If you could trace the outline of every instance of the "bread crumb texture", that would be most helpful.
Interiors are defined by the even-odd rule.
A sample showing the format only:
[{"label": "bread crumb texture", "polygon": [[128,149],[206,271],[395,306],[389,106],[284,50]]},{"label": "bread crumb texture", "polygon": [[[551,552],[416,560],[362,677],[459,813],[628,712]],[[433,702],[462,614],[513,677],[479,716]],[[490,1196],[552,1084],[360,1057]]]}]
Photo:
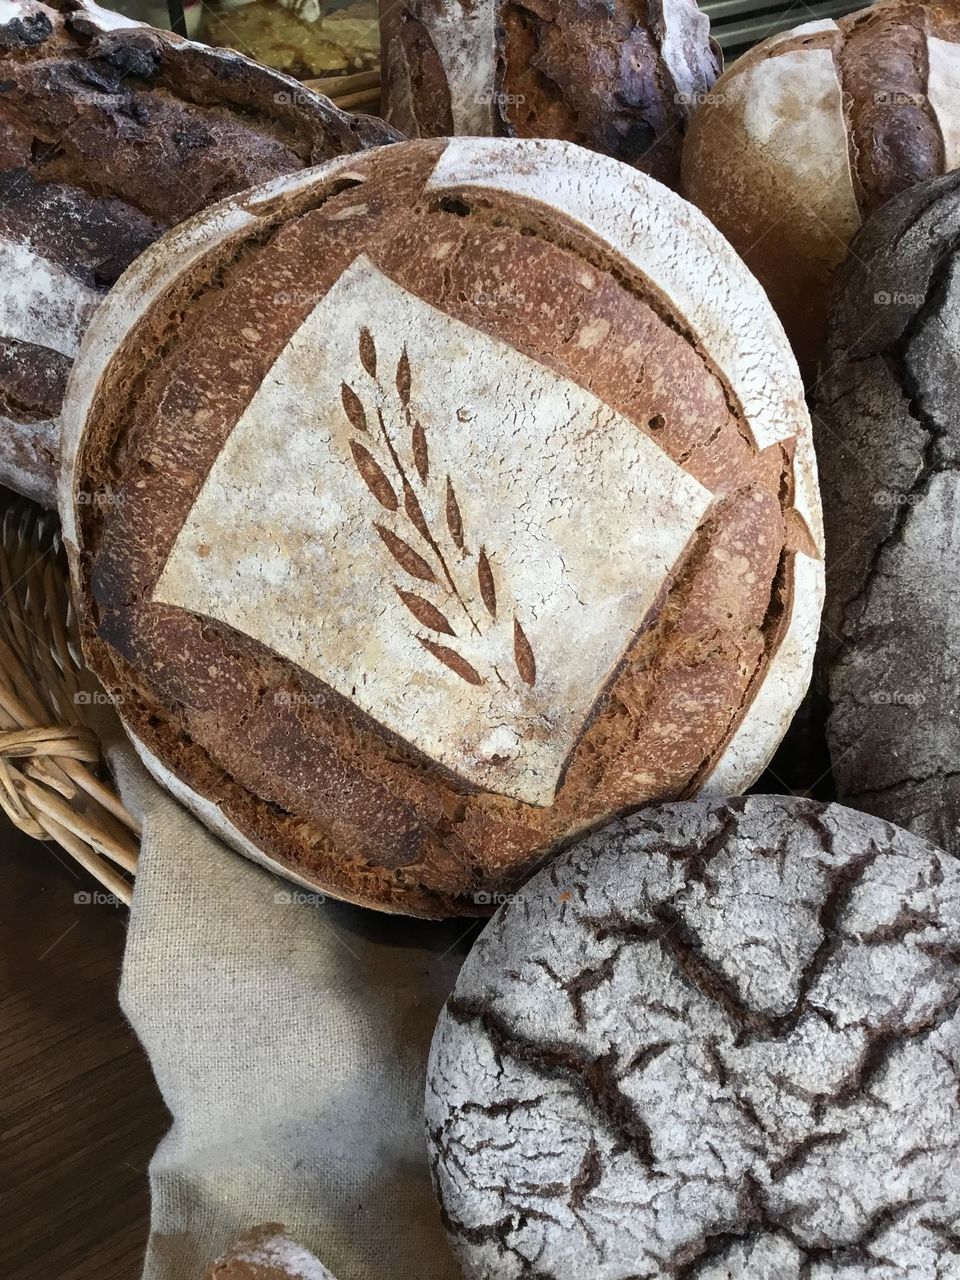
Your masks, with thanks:
[{"label": "bread crumb texture", "polygon": [[822,596],[821,522],[810,431],[797,372],[769,304],[727,245],[679,198],[621,164],[567,144],[493,139],[403,143],[281,181],[203,215],[148,252],[96,315],[66,407],[64,504],[89,657],[151,761],[244,849],[252,845],[302,878],[359,901],[430,914],[477,908],[485,893],[516,883],[563,840],[636,804],[716,785],[739,791],[764,767],[808,682]]},{"label": "bread crumb texture", "polygon": [[449,1236],[468,1280],[859,1280],[950,1280],[957,1275],[960,997],[960,865],[953,857],[887,823],[835,805],[766,796],[717,803],[691,802],[647,810],[583,841],[542,872],[496,915],[477,940],[438,1025],[428,1067],[426,1113],[434,1175]]}]

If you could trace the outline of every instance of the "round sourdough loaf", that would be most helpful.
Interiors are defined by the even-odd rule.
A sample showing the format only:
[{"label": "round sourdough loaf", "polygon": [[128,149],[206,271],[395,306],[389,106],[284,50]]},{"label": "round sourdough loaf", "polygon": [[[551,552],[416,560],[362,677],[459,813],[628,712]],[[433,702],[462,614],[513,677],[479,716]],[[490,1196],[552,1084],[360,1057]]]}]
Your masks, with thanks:
[{"label": "round sourdough loaf", "polygon": [[452,1243],[468,1280],[883,1280],[957,1277],[955,1224],[960,1211],[960,966],[960,862],[923,840],[853,810],[791,798],[759,796],[723,804],[689,803],[651,809],[599,832],[558,859],[497,914],[475,943],[437,1026],[428,1066],[426,1117],[434,1176]]},{"label": "round sourdough loaf", "polygon": [[824,371],[817,393],[817,444],[824,467],[824,501],[829,546],[827,607],[820,659],[831,702],[828,733],[838,793],[851,802],[929,837],[955,854],[960,852],[960,534],[960,171],[913,189],[887,204],[862,229],[837,280]]},{"label": "round sourdough loaf", "polygon": [[155,772],[228,838],[342,897],[421,914],[469,910],[520,879],[563,838],[654,797],[745,787],[769,759],[808,681],[822,600],[821,522],[809,425],[798,374],[773,310],[736,256],[695,209],[629,167],[563,142],[467,139],[399,144],[286,179],[205,213],[147,252],[98,312],[67,395],[63,502],[87,653]]},{"label": "round sourdough loaf", "polygon": [[682,188],[732,242],[762,283],[784,324],[805,374],[812,373],[822,350],[830,281],[861,221],[892,196],[915,184],[960,166],[960,7],[955,0],[925,5],[908,0],[889,0],[844,18],[811,21],[759,44],[730,68],[691,122],[684,150]]},{"label": "round sourdough loaf", "polygon": [[45,504],[55,501],[60,408],[65,382],[82,333],[102,295],[140,252],[167,228],[208,205],[258,182],[398,136],[383,122],[344,115],[327,100],[233,52],[213,50],[146,27],[78,0],[0,0],[0,480]]},{"label": "round sourdough loaf", "polygon": [[723,57],[709,35],[709,20],[693,0],[557,0],[550,4],[519,5],[500,0],[380,0],[384,116],[408,136],[491,135],[567,139],[634,165],[674,188],[678,185],[681,144],[689,114],[718,77]]}]

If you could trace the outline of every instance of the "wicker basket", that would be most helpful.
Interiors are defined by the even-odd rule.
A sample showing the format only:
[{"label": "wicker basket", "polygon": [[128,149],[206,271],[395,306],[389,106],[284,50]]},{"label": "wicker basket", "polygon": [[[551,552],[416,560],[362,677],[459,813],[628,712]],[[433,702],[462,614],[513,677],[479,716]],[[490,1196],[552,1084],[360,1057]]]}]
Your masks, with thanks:
[{"label": "wicker basket", "polygon": [[381,98],[381,81],[379,68],[369,71],[343,76],[336,76],[305,81],[308,86],[318,92],[327,96],[341,109],[345,111],[379,114]]},{"label": "wicker basket", "polygon": [[82,661],[70,595],[69,576],[56,516],[1,488],[2,540],[0,547],[0,764],[0,805],[17,828],[40,840],[56,842],[120,901],[129,905],[137,863],[139,828],[119,799],[103,763],[99,741],[89,721],[90,711],[104,696]]}]

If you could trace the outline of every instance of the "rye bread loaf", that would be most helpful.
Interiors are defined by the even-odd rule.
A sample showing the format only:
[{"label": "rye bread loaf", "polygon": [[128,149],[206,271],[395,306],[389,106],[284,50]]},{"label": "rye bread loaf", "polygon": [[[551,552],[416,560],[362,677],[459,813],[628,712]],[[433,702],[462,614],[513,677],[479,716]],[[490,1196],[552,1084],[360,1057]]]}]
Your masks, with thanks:
[{"label": "rye bread loaf", "polygon": [[813,20],[761,43],[730,67],[692,119],[684,149],[682,188],[732,242],[764,286],[788,333],[805,375],[811,374],[822,351],[830,282],[862,220],[899,191],[960,166],[960,5],[954,0],[924,5],[910,0],[889,0],[840,19]]},{"label": "rye bread loaf", "polygon": [[564,838],[655,797],[744,788],[767,762],[809,680],[822,592],[820,512],[808,418],[795,365],[774,313],[741,262],[696,210],[640,173],[570,144],[494,138],[403,143],[289,178],[211,210],[152,248],[111,294],[88,335],[66,409],[63,512],[88,660],[114,696],[151,769],[235,844],[347,899],[430,916],[476,908],[480,896],[518,882]]},{"label": "rye bread loaf", "polygon": [[956,1220],[960,1214],[960,862],[920,839],[848,808],[759,795],[727,804],[696,802],[646,810],[587,839],[538,875],[489,923],[475,944],[437,1026],[428,1067],[426,1116],[434,1174],[450,1239],[469,1280],[884,1280],[957,1276]]},{"label": "rye bread loaf", "polygon": [[132,260],[163,231],[207,205],[264,180],[397,137],[383,122],[345,115],[325,99],[238,54],[194,44],[76,0],[2,0],[0,14],[0,481],[49,506],[55,502],[60,409],[65,383],[83,331],[102,296]]},{"label": "rye bread loaf", "polygon": [[828,597],[819,661],[831,702],[828,730],[836,787],[841,798],[929,837],[956,854],[960,851],[960,519],[960,171],[918,187],[889,203],[864,226],[837,280],[824,368],[816,402],[816,429],[823,472],[829,555],[827,562]]},{"label": "rye bread loaf", "polygon": [[516,4],[502,0],[380,0],[383,106],[386,118],[410,138],[461,135],[561,138],[594,149],[636,166],[672,187],[678,186],[681,145],[688,117],[720,73],[723,58],[709,34],[709,20],[693,0],[555,0],[551,3]]}]

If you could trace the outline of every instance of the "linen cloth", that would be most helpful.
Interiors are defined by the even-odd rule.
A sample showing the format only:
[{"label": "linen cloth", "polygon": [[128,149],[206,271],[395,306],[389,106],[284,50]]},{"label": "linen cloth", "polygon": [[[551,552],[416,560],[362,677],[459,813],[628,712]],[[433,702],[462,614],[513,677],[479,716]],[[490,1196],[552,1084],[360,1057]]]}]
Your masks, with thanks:
[{"label": "linen cloth", "polygon": [[462,919],[438,924],[388,916],[314,896],[251,863],[225,846],[150,779],[116,724],[105,747],[124,801],[143,822],[143,842],[121,979],[121,1005],[145,1048],[174,1123],[150,1162],[151,1230],[142,1280],[199,1280],[207,1264],[258,1223],[280,1222],[340,1280],[452,1280],[460,1274],[443,1236],[427,1164],[422,1111],[425,1065],[433,1026],[479,925]]}]

